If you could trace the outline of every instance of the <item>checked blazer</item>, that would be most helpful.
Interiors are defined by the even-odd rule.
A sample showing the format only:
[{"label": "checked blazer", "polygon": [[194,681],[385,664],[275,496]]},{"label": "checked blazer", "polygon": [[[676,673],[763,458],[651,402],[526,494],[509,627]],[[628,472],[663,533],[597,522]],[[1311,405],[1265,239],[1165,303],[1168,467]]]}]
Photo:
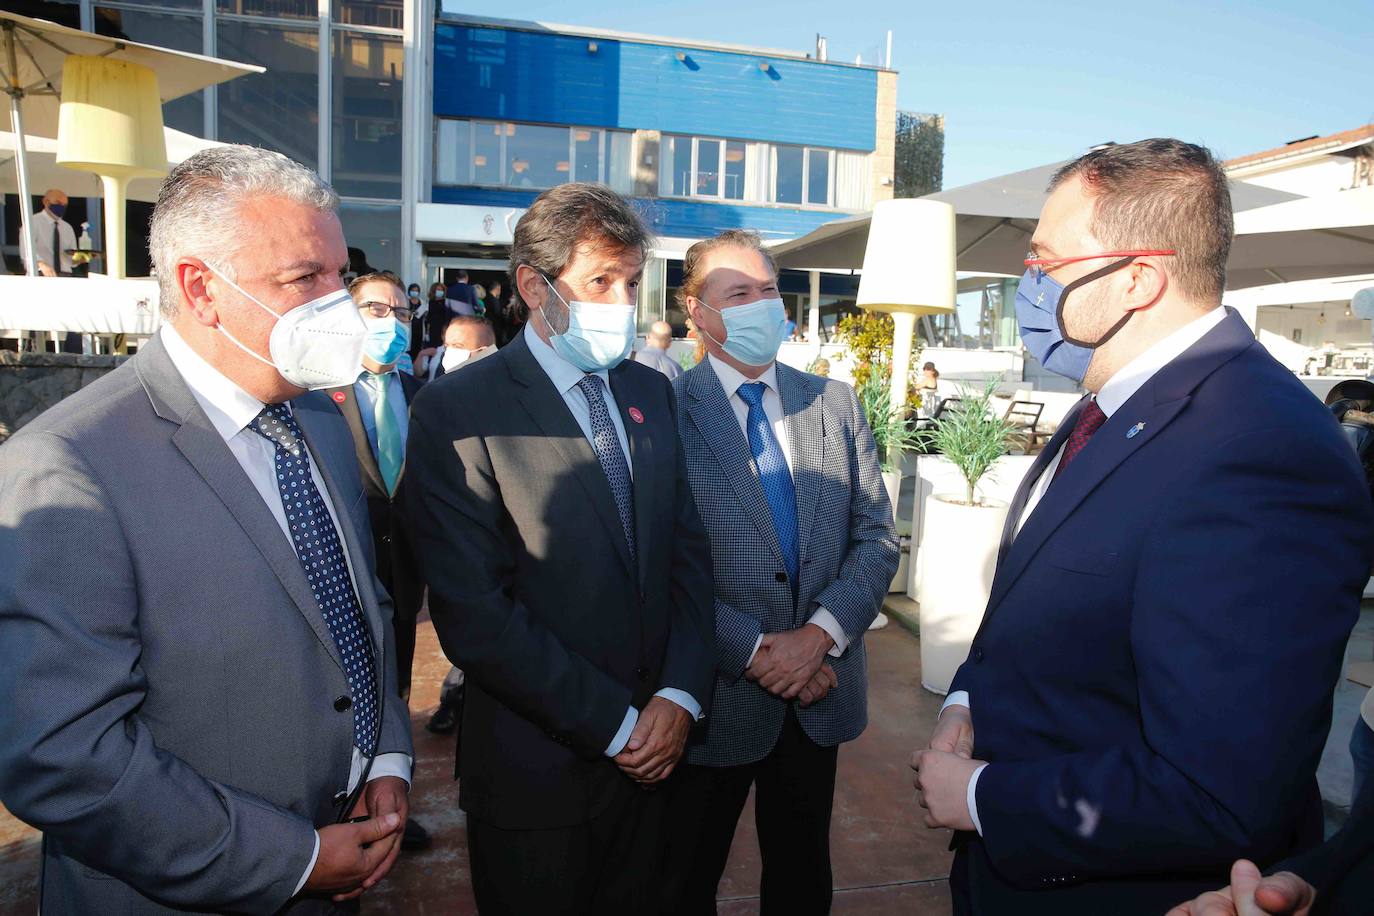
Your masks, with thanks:
[{"label": "checked blazer", "polygon": [[863,635],[877,613],[898,563],[898,545],[874,441],[852,387],[777,364],[776,373],[790,447],[798,517],[800,572],[795,600],[748,442],[709,359],[673,382],[679,406],[678,423],[692,494],[710,536],[715,585],[717,669],[710,715],[688,745],[687,762],[700,765],[735,766],[759,761],[772,750],[782,729],[787,704],[743,676],[760,635],[802,627],[820,605],[837,619],[850,640],[844,654],[828,659],[840,683],[824,700],[796,713],[804,730],[818,745],[831,746],[856,738],[866,727],[866,660]]}]

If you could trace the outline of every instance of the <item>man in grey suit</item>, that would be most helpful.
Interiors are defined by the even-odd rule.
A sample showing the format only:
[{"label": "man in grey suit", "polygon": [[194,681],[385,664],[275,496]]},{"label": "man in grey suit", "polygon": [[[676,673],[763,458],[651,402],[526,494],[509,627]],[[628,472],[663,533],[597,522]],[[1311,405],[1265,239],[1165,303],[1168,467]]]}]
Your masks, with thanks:
[{"label": "man in grey suit", "polygon": [[152,217],[150,244],[166,323],[129,363],[40,416],[0,448],[0,730],[0,798],[13,813],[44,832],[40,903],[44,913],[332,912],[382,879],[394,861],[406,812],[412,750],[407,711],[396,690],[389,599],[375,580],[366,504],[347,426],[320,389],[337,373],[355,376],[366,330],[338,278],[348,261],[334,194],[314,173],[276,153],[234,145],[196,154],[169,174]]},{"label": "man in grey suit", "polygon": [[762,913],[828,913],[831,899],[829,828],[839,744],[856,738],[866,726],[866,664],[863,635],[879,609],[898,562],[897,541],[873,438],[851,387],[775,363],[787,323],[773,263],[756,234],[733,230],[694,245],[686,254],[680,299],[705,339],[708,357],[673,384],[680,404],[678,423],[693,496],[710,536],[714,569],[717,665],[711,716],[701,737],[691,743],[676,784],[670,784],[670,856],[685,868],[665,908],[683,914],[713,914],[716,890],[749,789],[757,787],[756,818],[763,862]]}]

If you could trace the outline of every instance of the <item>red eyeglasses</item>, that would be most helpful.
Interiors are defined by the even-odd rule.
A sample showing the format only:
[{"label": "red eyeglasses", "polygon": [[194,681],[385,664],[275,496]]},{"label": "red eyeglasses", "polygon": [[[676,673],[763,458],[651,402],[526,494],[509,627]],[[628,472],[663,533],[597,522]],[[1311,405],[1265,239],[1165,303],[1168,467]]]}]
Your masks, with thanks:
[{"label": "red eyeglasses", "polygon": [[1042,278],[1047,271],[1067,264],[1089,260],[1111,258],[1131,258],[1145,256],[1167,256],[1176,254],[1175,250],[1157,249],[1153,250],[1134,250],[1112,251],[1080,256],[1061,258],[1036,258],[1033,253],[1028,253],[1023,262],[1026,267],[1035,269],[1038,278]]}]

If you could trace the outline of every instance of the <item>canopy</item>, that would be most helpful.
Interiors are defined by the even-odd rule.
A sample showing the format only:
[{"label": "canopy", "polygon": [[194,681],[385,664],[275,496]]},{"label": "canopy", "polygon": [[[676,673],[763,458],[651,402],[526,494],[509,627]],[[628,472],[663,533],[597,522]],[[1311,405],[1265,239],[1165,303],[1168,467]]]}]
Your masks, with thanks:
[{"label": "canopy", "polygon": [[[40,193],[49,188],[60,188],[71,197],[100,197],[102,184],[97,176],[56,164],[57,140],[31,135],[24,140],[27,157],[29,185],[32,190]],[[168,167],[178,164],[201,150],[225,145],[169,128],[164,128]],[[14,165],[16,138],[11,131],[0,131],[0,193],[18,194]],[[160,188],[161,178],[135,179],[130,185],[129,199],[155,203]]]},{"label": "canopy", "polygon": [[1361,187],[1309,198],[1304,198],[1238,213],[1236,220],[1236,235],[1228,265],[1228,290],[1288,282],[1374,273],[1374,187]]}]

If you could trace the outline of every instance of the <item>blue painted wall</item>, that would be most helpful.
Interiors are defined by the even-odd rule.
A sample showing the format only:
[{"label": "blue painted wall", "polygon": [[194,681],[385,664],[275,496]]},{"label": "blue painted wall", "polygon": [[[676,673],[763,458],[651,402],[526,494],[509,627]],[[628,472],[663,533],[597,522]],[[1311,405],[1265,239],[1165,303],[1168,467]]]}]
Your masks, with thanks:
[{"label": "blue painted wall", "polygon": [[[876,71],[816,62],[514,30],[439,23],[435,31],[434,105],[435,115],[650,130],[871,151],[875,148]],[[758,67],[766,59],[772,65],[767,73]],[[589,40],[599,45],[596,54],[588,51]],[[687,60],[675,60],[679,49]]]},{"label": "blue painted wall", "polygon": [[[764,207],[670,199],[651,199],[635,198],[634,203],[651,230],[658,235],[697,238],[708,237],[728,228],[741,228],[759,231],[769,238],[800,236],[838,217],[834,211],[813,211],[780,207]],[[444,204],[460,204],[501,208],[524,208],[534,201],[538,191],[515,191],[470,187],[434,186],[432,202]]]}]

